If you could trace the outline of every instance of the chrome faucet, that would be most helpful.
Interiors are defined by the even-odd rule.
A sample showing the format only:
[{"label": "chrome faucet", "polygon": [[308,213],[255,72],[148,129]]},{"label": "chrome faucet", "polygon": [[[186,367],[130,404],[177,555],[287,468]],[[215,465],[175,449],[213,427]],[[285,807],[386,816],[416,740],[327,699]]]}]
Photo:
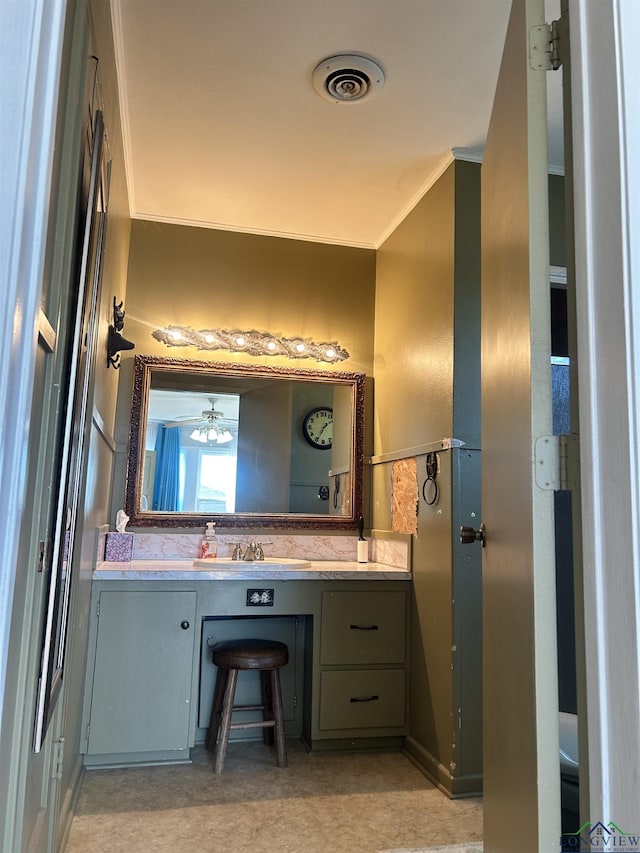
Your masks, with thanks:
[{"label": "chrome faucet", "polygon": [[239,542],[235,544],[234,549],[232,555],[232,561],[239,561],[243,559],[242,548],[242,544]]},{"label": "chrome faucet", "polygon": [[[251,541],[248,545],[243,556],[243,560],[248,561],[253,561],[257,559],[256,553],[258,546],[255,541]],[[262,554],[262,558],[265,556]]]},{"label": "chrome faucet", "polygon": [[[247,561],[264,561],[265,557],[263,544],[271,545],[271,542],[264,543],[252,541],[246,546],[246,548],[244,555],[242,555],[240,542],[237,545],[232,559],[241,559]],[[239,555],[236,557],[236,552]]]}]

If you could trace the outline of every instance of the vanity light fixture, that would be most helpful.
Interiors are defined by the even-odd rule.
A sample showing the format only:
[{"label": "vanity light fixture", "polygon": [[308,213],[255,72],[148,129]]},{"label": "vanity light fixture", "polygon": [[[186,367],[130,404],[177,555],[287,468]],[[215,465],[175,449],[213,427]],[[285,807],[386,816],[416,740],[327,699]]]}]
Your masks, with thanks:
[{"label": "vanity light fixture", "polygon": [[320,362],[336,363],[349,357],[349,353],[335,342],[316,342],[298,337],[288,338],[254,330],[231,330],[211,329],[197,330],[187,327],[169,325],[164,328],[153,330],[152,337],[170,347],[180,347],[191,346],[203,351],[225,350],[233,352],[242,352],[253,356],[272,355],[280,355],[295,359],[310,358]]}]

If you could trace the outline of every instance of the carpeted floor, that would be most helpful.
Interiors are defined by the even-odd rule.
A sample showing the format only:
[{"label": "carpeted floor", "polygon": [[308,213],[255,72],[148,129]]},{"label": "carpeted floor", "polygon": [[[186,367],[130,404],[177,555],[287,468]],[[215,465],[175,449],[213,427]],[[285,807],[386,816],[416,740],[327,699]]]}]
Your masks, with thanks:
[{"label": "carpeted floor", "polygon": [[379,853],[383,851],[430,851],[445,848],[446,853],[476,853],[480,848],[471,844],[482,840],[482,802],[477,798],[450,800],[435,788],[405,756],[399,753],[309,754],[295,741],[289,743],[289,768],[276,768],[272,753],[259,742],[231,744],[222,776],[213,775],[212,758],[202,747],[193,751],[192,765],[87,771],[66,846],[66,853],[263,853]]},{"label": "carpeted floor", "polygon": [[401,848],[385,851],[381,853],[482,853],[483,849],[483,842],[476,843],[449,845],[444,846],[415,848]]}]

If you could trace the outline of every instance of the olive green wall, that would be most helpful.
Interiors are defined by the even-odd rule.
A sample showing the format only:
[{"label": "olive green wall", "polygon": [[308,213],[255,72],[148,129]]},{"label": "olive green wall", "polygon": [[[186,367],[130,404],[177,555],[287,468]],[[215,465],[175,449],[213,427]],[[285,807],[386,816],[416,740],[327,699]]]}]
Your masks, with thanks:
[{"label": "olive green wall", "polygon": [[472,448],[480,448],[481,417],[480,370],[480,261],[481,245],[480,222],[480,168],[478,164],[462,161],[455,162],[455,249],[454,330],[453,422],[453,435]]},{"label": "olive green wall", "polygon": [[[124,293],[129,234],[129,218],[108,0],[68,0],[61,63],[44,277],[40,303],[56,335],[51,353],[39,346],[26,465],[29,485],[28,500],[20,532],[21,566],[14,594],[6,698],[0,738],[0,849],[36,853],[58,851],[70,819],[83,768],[79,747],[91,580],[95,557],[96,528],[108,520],[117,384],[117,376],[107,373],[105,345],[113,293]],[[88,422],[76,542],[73,562],[64,672],[61,690],[40,752],[33,753],[33,732],[42,635],[51,570],[37,574],[38,540],[48,538],[58,496],[57,448],[61,438],[53,411],[64,411],[57,397],[65,383],[70,318],[75,313],[78,269],[76,269],[79,170],[86,134],[84,127],[93,97],[93,109],[103,108],[112,162],[112,181],[101,298],[96,329],[98,357],[88,396]],[[89,55],[99,56],[99,86],[93,89],[94,66]],[[60,763],[55,759],[55,743],[64,744]]]},{"label": "olive green wall", "polygon": [[[379,455],[412,447],[452,434],[453,369],[454,221],[454,168],[453,164],[378,250],[376,274],[374,455]],[[376,529],[389,529],[388,507],[379,506],[376,500],[373,522]]]},{"label": "olive green wall", "polygon": [[[126,274],[129,249],[130,221],[129,212],[109,0],[89,0],[90,55],[98,56],[98,99],[95,106],[103,109],[111,168],[107,230],[102,269],[101,293],[97,331],[97,359],[93,384],[89,399],[90,430],[86,455],[84,500],[80,519],[82,528],[79,558],[75,563],[69,623],[69,642],[65,672],[65,683],[63,735],[66,748],[62,770],[59,839],[64,835],[84,762],[79,750],[81,739],[82,708],[92,574],[95,563],[96,530],[109,522],[110,492],[115,444],[114,432],[118,386],[118,372],[106,366],[106,346],[108,327],[113,321],[113,297],[126,298]],[[89,80],[93,80],[93,64],[90,60],[87,71]]]},{"label": "olive green wall", "polygon": [[[413,588],[411,620],[409,754],[449,795],[467,793],[481,789],[481,555],[459,550],[457,529],[473,511],[480,513],[480,395],[479,391],[480,211],[480,165],[455,160],[378,251],[376,293],[375,418],[375,455],[417,456],[417,532],[413,537]],[[391,480],[393,461],[375,460],[372,473],[373,523],[377,529],[393,529]],[[442,438],[455,438],[465,442],[465,449],[439,452],[439,499],[430,507],[420,491],[426,475],[425,444],[435,447]]]},{"label": "olive green wall", "polygon": [[303,359],[294,366],[317,370],[359,371],[371,376],[373,367],[375,252],[371,250],[144,221],[132,222],[124,335],[135,344],[135,352],[124,352],[120,378],[117,436],[118,460],[115,473],[112,515],[123,504],[134,354],[204,359],[214,362],[239,362],[291,367],[291,361],[283,357],[255,357],[221,351],[203,353],[191,347],[170,349],[150,336],[153,330],[172,323],[196,328],[255,329],[289,337],[298,335],[320,341],[336,341],[351,354],[348,359],[333,366]]},{"label": "olive green wall", "polygon": [[203,354],[192,348],[168,348],[151,337],[152,330],[170,323],[201,328],[208,326],[227,329],[243,328],[263,330],[290,337],[298,335],[319,340],[336,340],[350,352],[350,358],[334,367],[302,359],[296,365],[321,370],[343,369],[371,374],[373,363],[373,320],[375,277],[375,253],[370,250],[185,226],[133,221],[128,274],[126,336],[134,342],[138,353],[289,366],[291,360],[278,356],[258,358],[220,351]]}]

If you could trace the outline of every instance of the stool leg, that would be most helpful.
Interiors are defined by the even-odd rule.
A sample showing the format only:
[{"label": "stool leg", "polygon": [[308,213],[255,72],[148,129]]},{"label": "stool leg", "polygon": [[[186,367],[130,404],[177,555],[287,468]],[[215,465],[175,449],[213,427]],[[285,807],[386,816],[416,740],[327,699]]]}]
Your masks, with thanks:
[{"label": "stool leg", "polygon": [[[263,715],[263,721],[274,720],[273,707],[273,703],[271,687],[271,676],[269,671],[260,671],[262,691]],[[274,744],[274,728],[270,726],[263,728],[263,739],[264,743],[270,746]]]},{"label": "stool leg", "polygon": [[215,774],[222,774],[227,750],[230,731],[231,719],[235,694],[238,672],[235,668],[228,671],[226,688],[224,695],[220,734],[218,741],[214,770]]},{"label": "stool leg", "polygon": [[287,766],[287,758],[281,690],[279,669],[274,669],[270,673],[272,699],[275,724],[275,735],[277,754],[277,765],[282,768]]},{"label": "stool leg", "polygon": [[216,745],[219,728],[225,690],[227,682],[228,673],[228,669],[222,667],[218,667],[215,686],[210,722],[207,737],[206,746],[208,750],[213,751]]}]

